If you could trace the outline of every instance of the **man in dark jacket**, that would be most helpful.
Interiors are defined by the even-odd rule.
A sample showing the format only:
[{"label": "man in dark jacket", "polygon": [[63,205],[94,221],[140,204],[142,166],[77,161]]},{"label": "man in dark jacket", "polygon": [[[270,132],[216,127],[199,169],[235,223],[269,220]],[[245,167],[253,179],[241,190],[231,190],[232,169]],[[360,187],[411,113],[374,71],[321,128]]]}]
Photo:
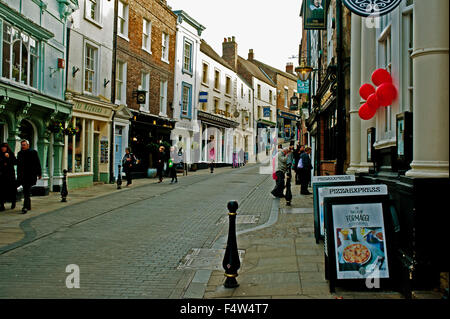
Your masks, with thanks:
[{"label": "man in dark jacket", "polygon": [[305,152],[300,155],[300,160],[302,164],[302,168],[299,168],[300,174],[300,179],[301,189],[300,193],[304,195],[308,195],[312,194],[308,191],[308,185],[311,179],[311,169],[313,168],[309,154],[311,153],[311,148],[306,146],[305,151]]},{"label": "man in dark jacket", "polygon": [[18,185],[23,185],[24,204],[22,210],[23,214],[27,213],[27,210],[31,210],[31,187],[36,184],[38,178],[41,179],[42,173],[41,165],[38,154],[35,150],[30,149],[29,141],[25,140],[21,140],[21,151],[19,151],[17,159],[17,167]]}]

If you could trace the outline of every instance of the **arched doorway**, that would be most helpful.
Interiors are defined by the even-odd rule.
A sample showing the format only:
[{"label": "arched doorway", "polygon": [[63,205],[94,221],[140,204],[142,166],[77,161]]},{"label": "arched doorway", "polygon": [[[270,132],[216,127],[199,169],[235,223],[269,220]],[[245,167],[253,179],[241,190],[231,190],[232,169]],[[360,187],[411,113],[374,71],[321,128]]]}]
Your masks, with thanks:
[{"label": "arched doorway", "polygon": [[30,145],[30,148],[36,149],[35,140],[35,130],[33,126],[30,122],[26,120],[22,120],[20,123],[19,130],[19,136],[21,140],[25,139],[29,141]]}]

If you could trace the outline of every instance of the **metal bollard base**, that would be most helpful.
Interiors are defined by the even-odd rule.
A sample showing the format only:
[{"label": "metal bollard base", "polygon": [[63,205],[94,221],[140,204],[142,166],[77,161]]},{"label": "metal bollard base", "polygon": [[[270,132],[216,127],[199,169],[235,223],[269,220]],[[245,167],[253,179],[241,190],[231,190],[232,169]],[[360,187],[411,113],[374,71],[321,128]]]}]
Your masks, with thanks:
[{"label": "metal bollard base", "polygon": [[235,277],[227,277],[224,283],[224,287],[227,288],[235,288],[239,286],[239,285]]}]

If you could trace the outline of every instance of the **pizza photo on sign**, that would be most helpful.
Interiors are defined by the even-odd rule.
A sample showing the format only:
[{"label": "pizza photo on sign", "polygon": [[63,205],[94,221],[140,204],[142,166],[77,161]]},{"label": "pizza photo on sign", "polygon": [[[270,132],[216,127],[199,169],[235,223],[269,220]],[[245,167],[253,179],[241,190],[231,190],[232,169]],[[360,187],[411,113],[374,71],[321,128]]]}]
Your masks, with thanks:
[{"label": "pizza photo on sign", "polygon": [[364,274],[375,267],[383,268],[383,264],[380,265],[380,261],[385,259],[385,252],[383,240],[383,230],[379,228],[354,227],[352,228],[336,228],[338,268],[340,272],[344,272]]},{"label": "pizza photo on sign", "polygon": [[383,212],[381,203],[363,203],[359,204],[332,205],[334,236],[335,258],[336,263],[337,279],[359,279],[366,278],[377,271],[377,278],[389,278],[388,264],[385,237],[385,233],[383,217]]}]

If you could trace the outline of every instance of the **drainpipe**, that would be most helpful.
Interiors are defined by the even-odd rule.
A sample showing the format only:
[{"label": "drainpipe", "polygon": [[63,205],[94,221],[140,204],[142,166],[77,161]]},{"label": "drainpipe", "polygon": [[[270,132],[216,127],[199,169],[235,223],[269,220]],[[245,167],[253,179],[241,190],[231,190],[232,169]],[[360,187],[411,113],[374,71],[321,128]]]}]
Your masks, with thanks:
[{"label": "drainpipe", "polygon": [[337,117],[337,121],[338,131],[337,138],[338,150],[337,155],[336,170],[337,174],[343,174],[344,166],[344,162],[346,155],[346,142],[345,138],[346,136],[345,132],[346,126],[346,115],[344,95],[345,82],[345,78],[343,72],[343,52],[342,29],[342,0],[336,0],[336,25],[337,47]]},{"label": "drainpipe", "polygon": [[[111,83],[111,101],[114,105],[116,97],[115,94],[116,80],[115,82],[116,76],[116,70],[117,48],[117,30],[118,4],[118,0],[114,0],[114,10],[113,43],[112,68]],[[110,163],[109,167],[110,171],[110,184],[115,184],[114,167],[114,134],[115,130],[114,129],[114,119],[117,112],[113,109],[113,114],[111,119],[110,138],[110,153],[109,151]]]}]

